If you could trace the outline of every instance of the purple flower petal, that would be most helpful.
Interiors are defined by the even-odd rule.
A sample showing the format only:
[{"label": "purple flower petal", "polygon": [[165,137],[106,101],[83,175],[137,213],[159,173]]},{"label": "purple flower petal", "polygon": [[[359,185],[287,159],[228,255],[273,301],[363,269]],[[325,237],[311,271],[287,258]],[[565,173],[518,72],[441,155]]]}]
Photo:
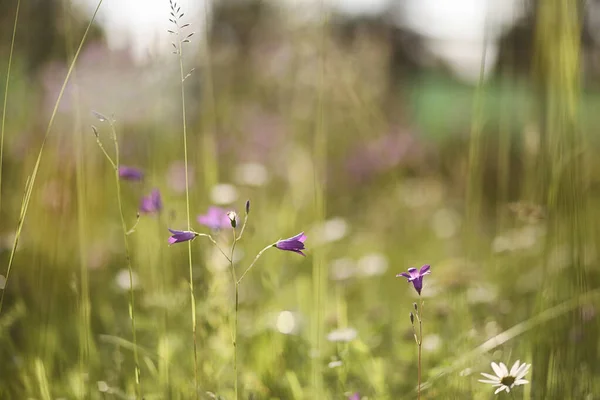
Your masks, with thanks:
[{"label": "purple flower petal", "polygon": [[193,240],[197,235],[195,232],[174,230],[169,228],[169,230],[172,234],[172,235],[168,240],[169,244],[171,245],[177,243]]},{"label": "purple flower petal", "polygon": [[409,283],[412,283],[414,288],[420,296],[422,290],[423,284],[423,280],[424,276],[430,274],[430,265],[426,264],[421,267],[420,271],[413,267],[409,268],[407,272],[400,273],[395,277],[402,277],[406,278]]},{"label": "purple flower petal", "polygon": [[416,268],[411,267],[411,268],[408,269],[408,273],[410,274],[410,280],[413,280],[419,277],[420,276],[419,273]]},{"label": "purple flower petal", "polygon": [[143,179],[144,175],[143,171],[139,169],[134,167],[124,166],[120,166],[119,169],[119,175],[122,179],[127,180],[138,181]]},{"label": "purple flower petal", "polygon": [[231,226],[231,221],[227,214],[227,210],[223,209],[223,208],[211,206],[208,210],[206,214],[197,216],[197,221],[201,224],[207,226],[212,229],[215,230],[230,228]]},{"label": "purple flower petal", "polygon": [[139,208],[141,213],[148,214],[152,214],[157,213],[161,211],[163,206],[160,191],[157,189],[153,189],[150,195],[142,197],[141,203]]},{"label": "purple flower petal", "polygon": [[302,232],[290,238],[277,241],[274,246],[279,249],[282,250],[295,252],[304,256],[306,255],[301,251],[305,249],[304,241],[306,240],[306,235]]},{"label": "purple flower petal", "polygon": [[300,233],[286,240],[290,240],[298,241],[302,243],[306,240],[306,236],[303,231]]}]

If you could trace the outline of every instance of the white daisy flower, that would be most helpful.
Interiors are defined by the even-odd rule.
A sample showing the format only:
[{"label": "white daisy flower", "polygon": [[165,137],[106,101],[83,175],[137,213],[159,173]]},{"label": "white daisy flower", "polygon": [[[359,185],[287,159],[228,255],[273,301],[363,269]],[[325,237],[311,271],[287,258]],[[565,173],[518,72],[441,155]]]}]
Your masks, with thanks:
[{"label": "white daisy flower", "polygon": [[518,359],[514,364],[509,372],[505,364],[501,362],[499,365],[494,362],[490,364],[496,376],[485,373],[480,373],[485,377],[489,379],[479,380],[479,382],[492,384],[492,386],[497,388],[494,394],[497,394],[503,391],[509,393],[512,388],[519,385],[523,385],[530,382],[522,378],[530,371],[531,364],[522,363],[521,365]]}]

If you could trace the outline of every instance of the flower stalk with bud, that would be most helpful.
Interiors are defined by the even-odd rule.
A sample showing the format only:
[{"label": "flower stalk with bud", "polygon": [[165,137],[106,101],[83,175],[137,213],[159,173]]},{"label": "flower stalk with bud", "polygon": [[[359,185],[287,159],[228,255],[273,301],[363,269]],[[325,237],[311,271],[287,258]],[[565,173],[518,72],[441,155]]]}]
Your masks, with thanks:
[{"label": "flower stalk with bud", "polygon": [[[111,134],[114,146],[114,157],[111,157],[104,147],[97,127],[91,126],[97,143],[113,169],[116,183],[116,194],[123,235],[124,245],[129,278],[129,313],[131,325],[133,344],[134,366],[136,389],[136,398],[142,398],[142,389],[139,362],[136,330],[135,309],[135,303],[133,273],[128,239],[128,235],[134,232],[134,231],[140,216],[137,212],[136,224],[130,229],[127,229],[122,203],[121,192],[121,179],[126,180],[139,180],[143,178],[143,171],[134,168],[121,166],[120,161],[119,143],[118,142],[114,119],[105,116],[97,112],[93,112],[94,116],[101,122],[106,122],[110,125]],[[154,200],[156,205],[156,197]]]},{"label": "flower stalk with bud", "polygon": [[238,344],[237,339],[238,323],[239,301],[239,288],[245,276],[249,272],[264,253],[266,251],[272,248],[277,248],[284,251],[291,251],[306,256],[301,250],[305,250],[305,245],[306,235],[302,232],[290,238],[280,240],[267,246],[258,252],[251,264],[247,267],[238,279],[234,265],[234,259],[235,249],[238,242],[242,237],[246,227],[250,210],[250,200],[245,203],[245,215],[243,223],[238,234],[239,222],[239,215],[234,211],[227,211],[214,207],[209,208],[209,212],[205,215],[199,217],[198,221],[207,226],[213,228],[221,228],[224,221],[226,219],[232,232],[232,239],[230,253],[226,254],[219,246],[211,235],[196,232],[190,229],[186,230],[179,230],[169,229],[171,236],[168,241],[170,245],[183,242],[190,242],[199,236],[206,237],[214,244],[229,262],[235,291],[235,299],[234,314],[232,332],[232,343],[234,350],[234,385],[235,399],[239,399],[238,374]]},{"label": "flower stalk with bud", "polygon": [[[427,264],[422,266],[419,271],[414,267],[409,268],[407,272],[400,273],[395,277],[402,277],[406,278],[408,282],[413,284],[413,286],[419,297],[419,304],[413,303],[414,312],[410,312],[409,316],[413,332],[413,335],[418,348],[418,384],[417,388],[418,394],[418,399],[420,400],[421,396],[422,357],[423,326],[423,318],[422,314],[423,306],[423,302],[421,294],[423,287],[423,282],[424,276],[430,274],[430,265]],[[418,325],[418,334],[415,326],[415,318]]]}]

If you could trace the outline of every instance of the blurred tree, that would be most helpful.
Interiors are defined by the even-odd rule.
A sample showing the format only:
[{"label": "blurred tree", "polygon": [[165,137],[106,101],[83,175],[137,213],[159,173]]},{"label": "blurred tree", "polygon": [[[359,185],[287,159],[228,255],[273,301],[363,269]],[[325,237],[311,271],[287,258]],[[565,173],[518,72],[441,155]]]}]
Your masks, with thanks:
[{"label": "blurred tree", "polygon": [[[72,41],[77,42],[83,34],[88,22],[82,12],[70,6],[66,0],[33,0],[31,1],[22,1],[17,32],[15,47],[16,56],[21,58],[29,73],[36,73],[43,64],[52,59],[67,60],[67,35],[73,35]],[[7,59],[14,22],[17,0],[1,0],[0,6],[0,59]],[[96,24],[89,33],[88,43],[103,36],[101,30]],[[67,9],[71,9],[72,28],[69,33],[65,28],[64,17]],[[5,68],[4,64],[0,68]]]},{"label": "blurred tree", "polygon": [[216,47],[226,46],[235,48],[235,49],[241,59],[247,57],[250,51],[256,44],[261,32],[267,29],[271,29],[275,28],[274,21],[278,20],[274,16],[275,11],[270,4],[262,0],[223,0],[214,3],[211,24],[211,44]]}]

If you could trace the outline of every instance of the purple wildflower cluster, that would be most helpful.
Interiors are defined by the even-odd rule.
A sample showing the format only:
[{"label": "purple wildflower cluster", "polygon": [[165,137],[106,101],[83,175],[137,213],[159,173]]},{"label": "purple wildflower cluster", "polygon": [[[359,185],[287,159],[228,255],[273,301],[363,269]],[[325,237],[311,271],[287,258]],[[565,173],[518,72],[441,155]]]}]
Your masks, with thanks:
[{"label": "purple wildflower cluster", "polygon": [[[237,215],[235,211],[227,210],[221,207],[211,206],[206,213],[198,216],[197,221],[201,224],[215,231],[217,231],[228,228],[236,228],[237,224]],[[299,254],[305,256],[302,250],[305,250],[305,245],[306,235],[302,232],[292,237],[278,240],[273,246],[281,250],[294,252]],[[169,244],[171,244],[193,240],[199,234],[192,231],[184,231],[169,229],[172,235],[169,239]],[[249,201],[246,204],[246,214],[249,210]]]}]

